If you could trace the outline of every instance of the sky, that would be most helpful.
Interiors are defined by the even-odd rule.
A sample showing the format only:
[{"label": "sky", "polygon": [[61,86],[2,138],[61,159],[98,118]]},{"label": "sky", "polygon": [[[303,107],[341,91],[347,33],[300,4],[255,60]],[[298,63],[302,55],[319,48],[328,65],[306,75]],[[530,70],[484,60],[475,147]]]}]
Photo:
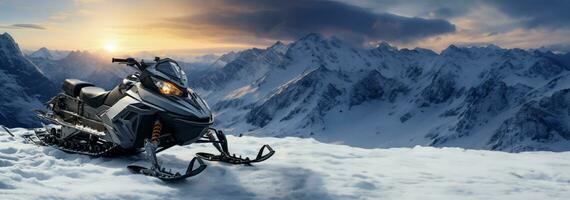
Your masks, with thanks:
[{"label": "sky", "polygon": [[31,50],[43,47],[62,50],[105,50],[111,52],[135,52],[144,51],[187,52],[195,54],[220,53],[254,47],[266,47],[278,40],[286,42],[293,41],[309,33],[320,33],[326,36],[334,36],[359,46],[372,47],[382,41],[401,47],[411,48],[420,47],[441,51],[451,44],[462,45],[479,45],[494,44],[507,48],[538,48],[542,47],[556,51],[567,52],[570,48],[570,0],[502,0],[498,1],[484,0],[407,0],[403,1],[391,0],[161,0],[0,0],[0,32],[9,32],[22,48]]}]

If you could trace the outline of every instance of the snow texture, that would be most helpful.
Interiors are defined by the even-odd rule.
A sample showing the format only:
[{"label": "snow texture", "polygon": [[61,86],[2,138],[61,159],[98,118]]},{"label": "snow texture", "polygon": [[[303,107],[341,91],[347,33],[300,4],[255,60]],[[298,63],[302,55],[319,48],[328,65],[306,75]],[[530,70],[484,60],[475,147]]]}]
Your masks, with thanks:
[{"label": "snow texture", "polygon": [[[444,148],[424,147],[381,149],[364,149],[340,145],[319,143],[315,140],[292,137],[280,138],[237,137],[228,136],[231,150],[252,156],[261,144],[271,144],[277,152],[272,159],[251,167],[211,163],[202,174],[178,183],[166,183],[153,178],[129,173],[125,166],[142,158],[142,156],[107,158],[98,158],[66,153],[52,148],[26,144],[18,137],[11,137],[0,129],[0,196],[2,200],[23,199],[518,199],[567,199],[570,194],[570,153],[543,152],[510,153],[480,150],[466,150],[459,148]],[[213,146],[192,144],[184,147],[175,147],[158,155],[165,165],[182,170],[197,151],[213,152]],[[25,129],[10,129],[16,136],[32,132]]]}]

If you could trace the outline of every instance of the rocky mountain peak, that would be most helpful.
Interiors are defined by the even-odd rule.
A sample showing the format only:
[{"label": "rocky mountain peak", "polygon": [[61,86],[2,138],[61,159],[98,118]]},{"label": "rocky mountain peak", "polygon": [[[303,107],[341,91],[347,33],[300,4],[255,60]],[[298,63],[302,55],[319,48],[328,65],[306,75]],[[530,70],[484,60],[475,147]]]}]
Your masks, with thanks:
[{"label": "rocky mountain peak", "polygon": [[396,47],[392,46],[388,43],[385,41],[383,41],[375,48],[382,51],[389,51],[394,52],[399,50]]},{"label": "rocky mountain peak", "polygon": [[5,34],[0,35],[0,50],[7,54],[13,54],[22,55],[21,51],[18,45],[12,37],[11,35],[6,32]]},{"label": "rocky mountain peak", "polygon": [[15,43],[14,39],[12,37],[9,33],[6,32],[4,33],[1,35],[0,34],[0,39],[9,41],[13,43]]},{"label": "rocky mountain peak", "polygon": [[273,44],[273,45],[266,49],[271,50],[273,50],[280,53],[284,54],[287,50],[288,49],[288,45],[285,44],[280,41],[277,41],[277,42]]},{"label": "rocky mountain peak", "polygon": [[445,55],[444,56],[448,55],[452,55],[458,53],[462,51],[462,48],[455,46],[457,45],[452,44],[450,45],[445,49],[441,52],[441,55]]},{"label": "rocky mountain peak", "polygon": [[52,59],[53,57],[50,52],[50,50],[45,47],[43,47],[30,54],[29,57],[35,58],[39,58]]},{"label": "rocky mountain peak", "polygon": [[91,58],[96,59],[96,58],[95,54],[91,54],[91,53],[87,51],[75,50],[73,51],[72,51],[63,59],[68,60],[78,60],[87,59]]},{"label": "rocky mountain peak", "polygon": [[298,41],[307,41],[305,42],[311,41],[316,42],[320,41],[325,40],[325,38],[322,34],[318,33],[310,33],[305,36],[299,39]]}]

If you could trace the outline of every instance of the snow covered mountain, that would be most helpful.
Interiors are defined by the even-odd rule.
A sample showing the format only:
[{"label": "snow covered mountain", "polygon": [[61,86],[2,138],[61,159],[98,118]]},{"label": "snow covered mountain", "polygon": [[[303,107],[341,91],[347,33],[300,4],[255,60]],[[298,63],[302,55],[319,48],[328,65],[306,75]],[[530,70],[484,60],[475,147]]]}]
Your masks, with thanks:
[{"label": "snow covered mountain", "polygon": [[53,59],[53,57],[48,49],[44,47],[43,47],[28,55],[29,57],[36,58]]},{"label": "snow covered mountain", "polygon": [[39,58],[53,60],[57,60],[62,59],[67,56],[70,52],[70,51],[50,50],[45,47],[43,47],[26,55],[30,58]]},{"label": "snow covered mountain", "polygon": [[130,73],[132,69],[125,66],[121,66],[111,63],[110,58],[105,58],[95,54],[85,51],[72,51],[64,58],[57,60],[47,58],[39,57],[30,58],[44,73],[52,82],[58,85],[63,83],[63,79],[72,78],[88,81],[106,89],[111,89],[119,83],[126,75]]},{"label": "snow covered mountain", "polygon": [[492,45],[481,47],[459,47],[452,45],[439,54],[427,49],[397,49],[384,42],[374,49],[365,49],[354,47],[336,38],[327,38],[317,34],[310,34],[287,45],[280,42],[266,49],[251,49],[240,52],[227,64],[190,81],[191,86],[198,88],[215,110],[218,123],[232,132],[252,135],[312,137],[325,142],[333,142],[365,147],[398,147],[420,145],[447,146],[508,151],[547,150],[559,151],[570,150],[570,114],[567,92],[570,88],[570,63],[567,56],[545,52],[516,49],[505,49]]},{"label": "snow covered mountain", "polygon": [[[143,155],[129,157],[99,158],[67,153],[50,147],[42,147],[24,143],[20,135],[31,132],[25,129],[10,129],[16,137],[11,137],[0,128],[0,196],[4,199],[243,199],[518,199],[539,199],[562,200],[568,198],[570,181],[569,161],[570,152],[531,152],[515,154],[480,150],[467,150],[459,148],[442,148],[424,147],[381,149],[364,149],[341,145],[320,143],[314,140],[291,137],[283,138],[265,138],[228,136],[232,151],[242,152],[246,155],[256,155],[252,147],[269,144],[277,150],[276,154],[269,160],[251,167],[208,162],[204,172],[185,181],[168,184],[154,178],[130,173],[125,166],[143,158]],[[193,144],[189,146],[177,147],[164,151],[158,157],[164,164],[177,170],[186,168],[189,160],[198,152],[213,152],[213,146],[204,144]]]},{"label": "snow covered mountain", "polygon": [[32,110],[42,107],[42,103],[52,96],[57,90],[54,86],[34,64],[24,57],[18,45],[8,33],[0,34],[0,123],[11,127],[16,126],[30,126],[39,125]]}]

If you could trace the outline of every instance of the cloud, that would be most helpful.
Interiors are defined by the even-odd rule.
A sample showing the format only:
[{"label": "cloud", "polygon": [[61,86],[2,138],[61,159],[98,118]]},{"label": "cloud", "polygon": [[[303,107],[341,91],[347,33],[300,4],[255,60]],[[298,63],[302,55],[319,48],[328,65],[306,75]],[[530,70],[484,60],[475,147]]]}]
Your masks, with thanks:
[{"label": "cloud", "polygon": [[554,44],[541,47],[543,49],[552,50],[550,51],[559,52],[570,53],[570,43],[561,43],[559,44]]},{"label": "cloud", "polygon": [[[384,11],[397,10],[403,12],[408,15],[417,16],[425,16],[433,18],[451,19],[457,17],[462,17],[466,15],[471,11],[475,12],[482,6],[486,6],[491,7],[512,18],[520,21],[517,27],[530,29],[535,28],[570,28],[570,1],[566,0],[551,0],[547,1],[535,0],[427,0],[405,1],[383,0],[364,0],[354,3],[360,5],[374,7]],[[350,3],[350,0],[339,0]]]},{"label": "cloud", "polygon": [[11,24],[13,25],[5,26],[1,26],[0,24],[0,28],[13,29],[30,29],[45,30],[46,28],[40,25],[34,24]]},{"label": "cloud", "polygon": [[259,0],[246,0],[232,1],[226,0],[213,3],[191,3],[187,6],[202,6],[208,10],[217,10],[213,12],[209,12],[194,14],[183,17],[168,20],[167,26],[171,28],[185,28],[189,29],[209,27],[224,31],[234,31],[253,35],[260,38],[286,40],[296,39],[312,32],[334,35],[361,42],[375,40],[382,40],[402,42],[409,42],[433,36],[455,32],[455,26],[446,20],[438,19],[427,19],[416,17],[406,17],[388,13],[375,13],[370,10],[340,2],[317,0],[300,0],[296,1],[280,0],[269,1]]},{"label": "cloud", "polygon": [[541,27],[548,28],[570,28],[570,1],[564,0],[538,1],[540,0],[506,0],[496,1],[487,1],[487,3],[494,6],[508,15],[514,18],[521,20],[522,25],[527,28],[537,28]]},{"label": "cloud", "polygon": [[23,28],[34,29],[45,30],[46,28],[40,25],[34,24],[15,24],[11,25],[14,27]]}]

